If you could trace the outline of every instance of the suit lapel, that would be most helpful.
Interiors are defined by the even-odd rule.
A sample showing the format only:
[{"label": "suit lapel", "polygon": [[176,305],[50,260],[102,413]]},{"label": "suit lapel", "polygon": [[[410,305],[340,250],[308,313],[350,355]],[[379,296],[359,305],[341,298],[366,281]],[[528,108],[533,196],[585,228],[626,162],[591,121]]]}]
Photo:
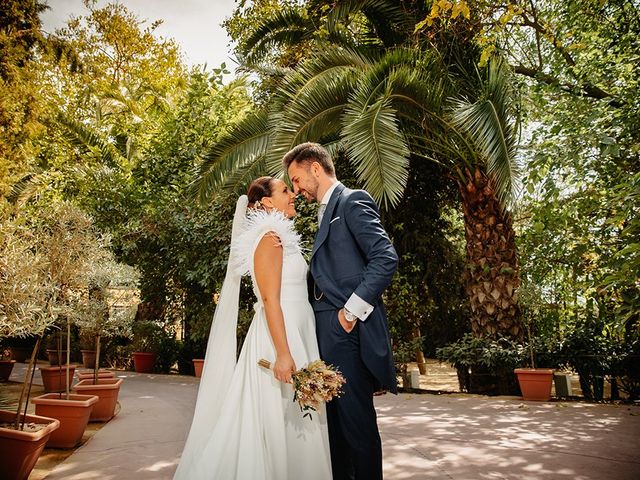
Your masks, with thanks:
[{"label": "suit lapel", "polygon": [[323,244],[327,237],[331,220],[339,199],[345,189],[344,185],[340,183],[335,188],[328,203],[320,226],[314,240],[314,244],[311,257],[313,257],[318,249]]}]

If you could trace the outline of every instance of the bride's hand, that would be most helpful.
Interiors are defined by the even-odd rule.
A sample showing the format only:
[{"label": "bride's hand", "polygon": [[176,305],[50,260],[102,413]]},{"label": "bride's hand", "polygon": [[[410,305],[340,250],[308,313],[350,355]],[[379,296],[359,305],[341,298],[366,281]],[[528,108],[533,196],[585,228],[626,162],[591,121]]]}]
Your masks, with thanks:
[{"label": "bride's hand", "polygon": [[292,375],[296,370],[295,362],[289,352],[288,354],[278,355],[273,368],[274,375],[276,379],[285,383],[291,383],[292,379]]}]

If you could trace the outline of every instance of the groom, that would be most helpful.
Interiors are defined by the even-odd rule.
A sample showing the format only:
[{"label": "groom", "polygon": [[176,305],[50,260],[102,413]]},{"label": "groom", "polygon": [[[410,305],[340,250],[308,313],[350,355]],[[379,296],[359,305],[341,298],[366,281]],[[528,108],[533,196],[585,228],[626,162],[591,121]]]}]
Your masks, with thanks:
[{"label": "groom", "polygon": [[384,388],[396,393],[396,378],[385,311],[381,298],[382,291],[388,286],[397,267],[398,257],[381,223],[377,205],[366,191],[348,189],[337,180],[333,163],[329,154],[320,144],[308,142],[297,146],[284,156],[283,161],[296,193],[301,194],[310,202],[319,201],[319,229],[316,235],[310,263],[310,299],[315,313],[318,342],[322,359],[338,368],[346,379],[343,396],[326,404],[334,480],[352,479],[361,480],[382,479],[382,452],[373,400],[373,393]]}]

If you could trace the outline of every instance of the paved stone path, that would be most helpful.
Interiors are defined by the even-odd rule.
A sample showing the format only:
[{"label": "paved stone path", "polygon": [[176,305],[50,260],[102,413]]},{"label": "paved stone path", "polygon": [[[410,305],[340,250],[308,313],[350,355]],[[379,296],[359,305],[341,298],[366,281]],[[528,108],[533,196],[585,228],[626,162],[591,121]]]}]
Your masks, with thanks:
[{"label": "paved stone path", "polygon": [[[385,479],[390,480],[421,479],[448,479],[463,480],[496,479],[540,480],[555,479],[580,480],[640,480],[640,406],[591,404],[582,402],[525,402],[515,397],[486,397],[457,394],[432,395],[402,394],[375,397],[385,456]],[[81,447],[47,476],[47,480],[134,479],[172,479],[190,422],[199,380],[192,377],[171,375],[144,375],[119,371],[118,376],[125,379],[120,395],[121,411]]]}]

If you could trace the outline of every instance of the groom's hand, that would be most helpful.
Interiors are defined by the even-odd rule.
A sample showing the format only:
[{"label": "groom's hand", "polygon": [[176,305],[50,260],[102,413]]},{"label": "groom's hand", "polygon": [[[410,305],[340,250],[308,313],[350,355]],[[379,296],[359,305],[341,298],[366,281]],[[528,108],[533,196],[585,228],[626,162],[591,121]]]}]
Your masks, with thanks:
[{"label": "groom's hand", "polygon": [[343,329],[348,333],[349,333],[355,328],[357,321],[358,320],[356,320],[352,322],[347,321],[344,314],[344,308],[343,308],[338,311],[338,319]]}]

